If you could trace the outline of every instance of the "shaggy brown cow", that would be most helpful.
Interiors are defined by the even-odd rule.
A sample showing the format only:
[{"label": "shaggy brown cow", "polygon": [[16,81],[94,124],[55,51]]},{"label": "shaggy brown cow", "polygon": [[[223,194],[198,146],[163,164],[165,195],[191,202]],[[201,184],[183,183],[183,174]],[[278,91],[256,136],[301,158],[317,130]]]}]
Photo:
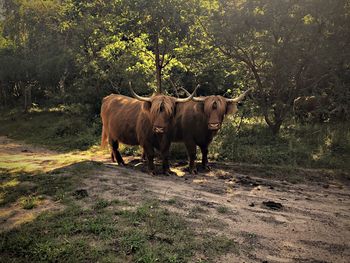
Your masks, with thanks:
[{"label": "shaggy brown cow", "polygon": [[132,94],[136,99],[120,95],[112,94],[104,98],[101,106],[102,132],[101,146],[104,147],[108,141],[112,149],[111,157],[113,162],[117,161],[121,165],[125,165],[118,148],[120,142],[129,145],[141,145],[144,149],[148,163],[148,167],[150,172],[154,173],[154,148],[158,149],[161,153],[163,164],[163,172],[168,174],[170,170],[168,160],[170,143],[169,130],[177,104],[181,104],[192,99],[194,93],[187,98],[179,99],[163,95],[155,95],[151,97],[143,97],[139,96],[131,90]]},{"label": "shaggy brown cow", "polygon": [[308,119],[312,118],[316,120],[323,121],[326,119],[329,112],[330,102],[328,97],[324,96],[303,96],[295,99],[293,105],[293,110],[296,117],[303,122],[307,120]]},{"label": "shaggy brown cow", "polygon": [[213,138],[221,127],[225,115],[237,113],[237,105],[247,94],[252,89],[249,89],[237,98],[229,99],[219,96],[194,97],[193,100],[179,105],[176,110],[176,114],[174,122],[174,127],[172,135],[172,141],[177,142],[184,142],[190,159],[189,169],[190,173],[196,173],[197,171],[195,167],[196,151],[196,145],[200,147],[202,154],[202,165],[204,169],[209,169],[207,156],[208,152],[208,147]]}]

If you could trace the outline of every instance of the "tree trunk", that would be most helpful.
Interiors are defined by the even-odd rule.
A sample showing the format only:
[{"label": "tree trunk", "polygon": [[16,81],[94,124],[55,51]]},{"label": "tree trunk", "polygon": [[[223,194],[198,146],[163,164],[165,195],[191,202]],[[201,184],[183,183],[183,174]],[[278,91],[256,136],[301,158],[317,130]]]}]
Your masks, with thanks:
[{"label": "tree trunk", "polygon": [[270,128],[273,134],[274,135],[278,135],[281,127],[282,121],[279,121],[277,122],[272,126]]},{"label": "tree trunk", "polygon": [[27,112],[29,112],[27,111],[31,108],[32,102],[32,98],[31,94],[32,86],[31,84],[28,84],[24,86],[24,111]]},{"label": "tree trunk", "polygon": [[274,122],[271,121],[268,116],[265,115],[265,120],[273,134],[273,135],[277,135],[279,133],[282,122],[281,120],[278,120]]},{"label": "tree trunk", "polygon": [[4,86],[0,80],[0,87],[1,91],[0,96],[0,102],[5,109],[7,106],[7,97],[5,84]]},{"label": "tree trunk", "polygon": [[65,82],[68,72],[68,68],[66,67],[63,74],[60,79],[59,82],[59,88],[61,96],[64,96],[65,94]]},{"label": "tree trunk", "polygon": [[271,120],[268,114],[267,108],[264,107],[263,110],[265,120],[271,130],[273,134],[273,135],[277,135],[279,133],[280,129],[281,126],[283,122],[283,118],[277,114],[276,110],[274,108],[274,114],[275,116],[274,121]]},{"label": "tree trunk", "polygon": [[155,56],[156,74],[157,92],[161,94],[162,92],[161,77],[161,73],[162,67],[160,59],[159,44],[159,38],[158,34],[156,34],[155,43]]}]

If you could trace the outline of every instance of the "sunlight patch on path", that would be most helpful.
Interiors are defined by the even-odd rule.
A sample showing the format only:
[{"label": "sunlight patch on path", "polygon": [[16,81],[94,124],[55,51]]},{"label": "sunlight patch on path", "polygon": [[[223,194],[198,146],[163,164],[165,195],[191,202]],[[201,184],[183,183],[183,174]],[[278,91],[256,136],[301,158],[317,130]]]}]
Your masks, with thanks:
[{"label": "sunlight patch on path", "polygon": [[102,157],[98,158],[95,156],[108,156],[107,150],[100,150],[99,147],[95,146],[86,151],[74,151],[66,153],[60,153],[34,146],[16,142],[3,136],[0,136],[0,169],[10,172],[23,172],[27,173],[42,172],[49,172],[55,169],[59,168],[79,162],[89,160],[95,160],[99,159],[103,161]]}]

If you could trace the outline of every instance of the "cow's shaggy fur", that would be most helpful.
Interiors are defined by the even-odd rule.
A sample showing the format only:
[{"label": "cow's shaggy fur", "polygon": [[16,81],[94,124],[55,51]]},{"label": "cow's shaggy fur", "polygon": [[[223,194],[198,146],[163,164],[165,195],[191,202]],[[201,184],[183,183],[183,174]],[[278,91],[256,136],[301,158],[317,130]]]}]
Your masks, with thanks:
[{"label": "cow's shaggy fur", "polygon": [[112,161],[116,161],[120,164],[125,164],[118,149],[119,143],[130,145],[141,145],[144,149],[148,163],[149,170],[153,173],[154,169],[153,159],[154,157],[154,148],[158,149],[161,153],[163,160],[163,171],[168,173],[169,169],[168,159],[170,143],[169,128],[173,118],[177,99],[163,95],[158,95],[152,96],[150,102],[139,101],[139,100],[121,95],[112,94],[104,98],[102,104],[101,111],[102,125],[103,123],[102,132],[101,146],[106,146],[108,141],[112,149]]}]

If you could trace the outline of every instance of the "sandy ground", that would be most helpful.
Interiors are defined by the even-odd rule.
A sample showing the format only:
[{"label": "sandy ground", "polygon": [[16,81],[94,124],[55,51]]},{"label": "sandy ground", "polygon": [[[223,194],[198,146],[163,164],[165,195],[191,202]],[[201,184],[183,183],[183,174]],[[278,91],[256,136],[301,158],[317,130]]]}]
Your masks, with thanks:
[{"label": "sandy ground", "polygon": [[[187,218],[197,229],[216,234],[223,234],[234,239],[237,243],[239,253],[229,254],[221,258],[216,262],[350,262],[350,185],[333,179],[325,184],[310,183],[306,184],[291,184],[285,181],[266,179],[259,175],[249,176],[235,172],[234,168],[216,168],[208,173],[201,173],[197,175],[190,175],[179,172],[182,176],[154,176],[141,172],[144,166],[136,160],[129,160],[128,167],[122,167],[109,163],[108,156],[96,156],[91,159],[103,162],[103,166],[97,170],[91,172],[91,176],[83,181],[81,187],[88,191],[89,196],[85,202],[102,198],[111,200],[116,199],[126,200],[130,203],[138,203],[148,198],[157,198],[164,201],[163,205]],[[38,159],[48,158],[55,153],[42,148],[32,146],[10,140],[4,137],[0,137],[0,162],[4,163],[15,154],[34,162]],[[274,209],[263,204],[267,201],[272,201],[283,205]],[[38,213],[46,208],[42,207],[35,209],[31,213]],[[3,214],[5,208],[1,208],[0,215]],[[53,205],[47,202],[47,208]]]}]

